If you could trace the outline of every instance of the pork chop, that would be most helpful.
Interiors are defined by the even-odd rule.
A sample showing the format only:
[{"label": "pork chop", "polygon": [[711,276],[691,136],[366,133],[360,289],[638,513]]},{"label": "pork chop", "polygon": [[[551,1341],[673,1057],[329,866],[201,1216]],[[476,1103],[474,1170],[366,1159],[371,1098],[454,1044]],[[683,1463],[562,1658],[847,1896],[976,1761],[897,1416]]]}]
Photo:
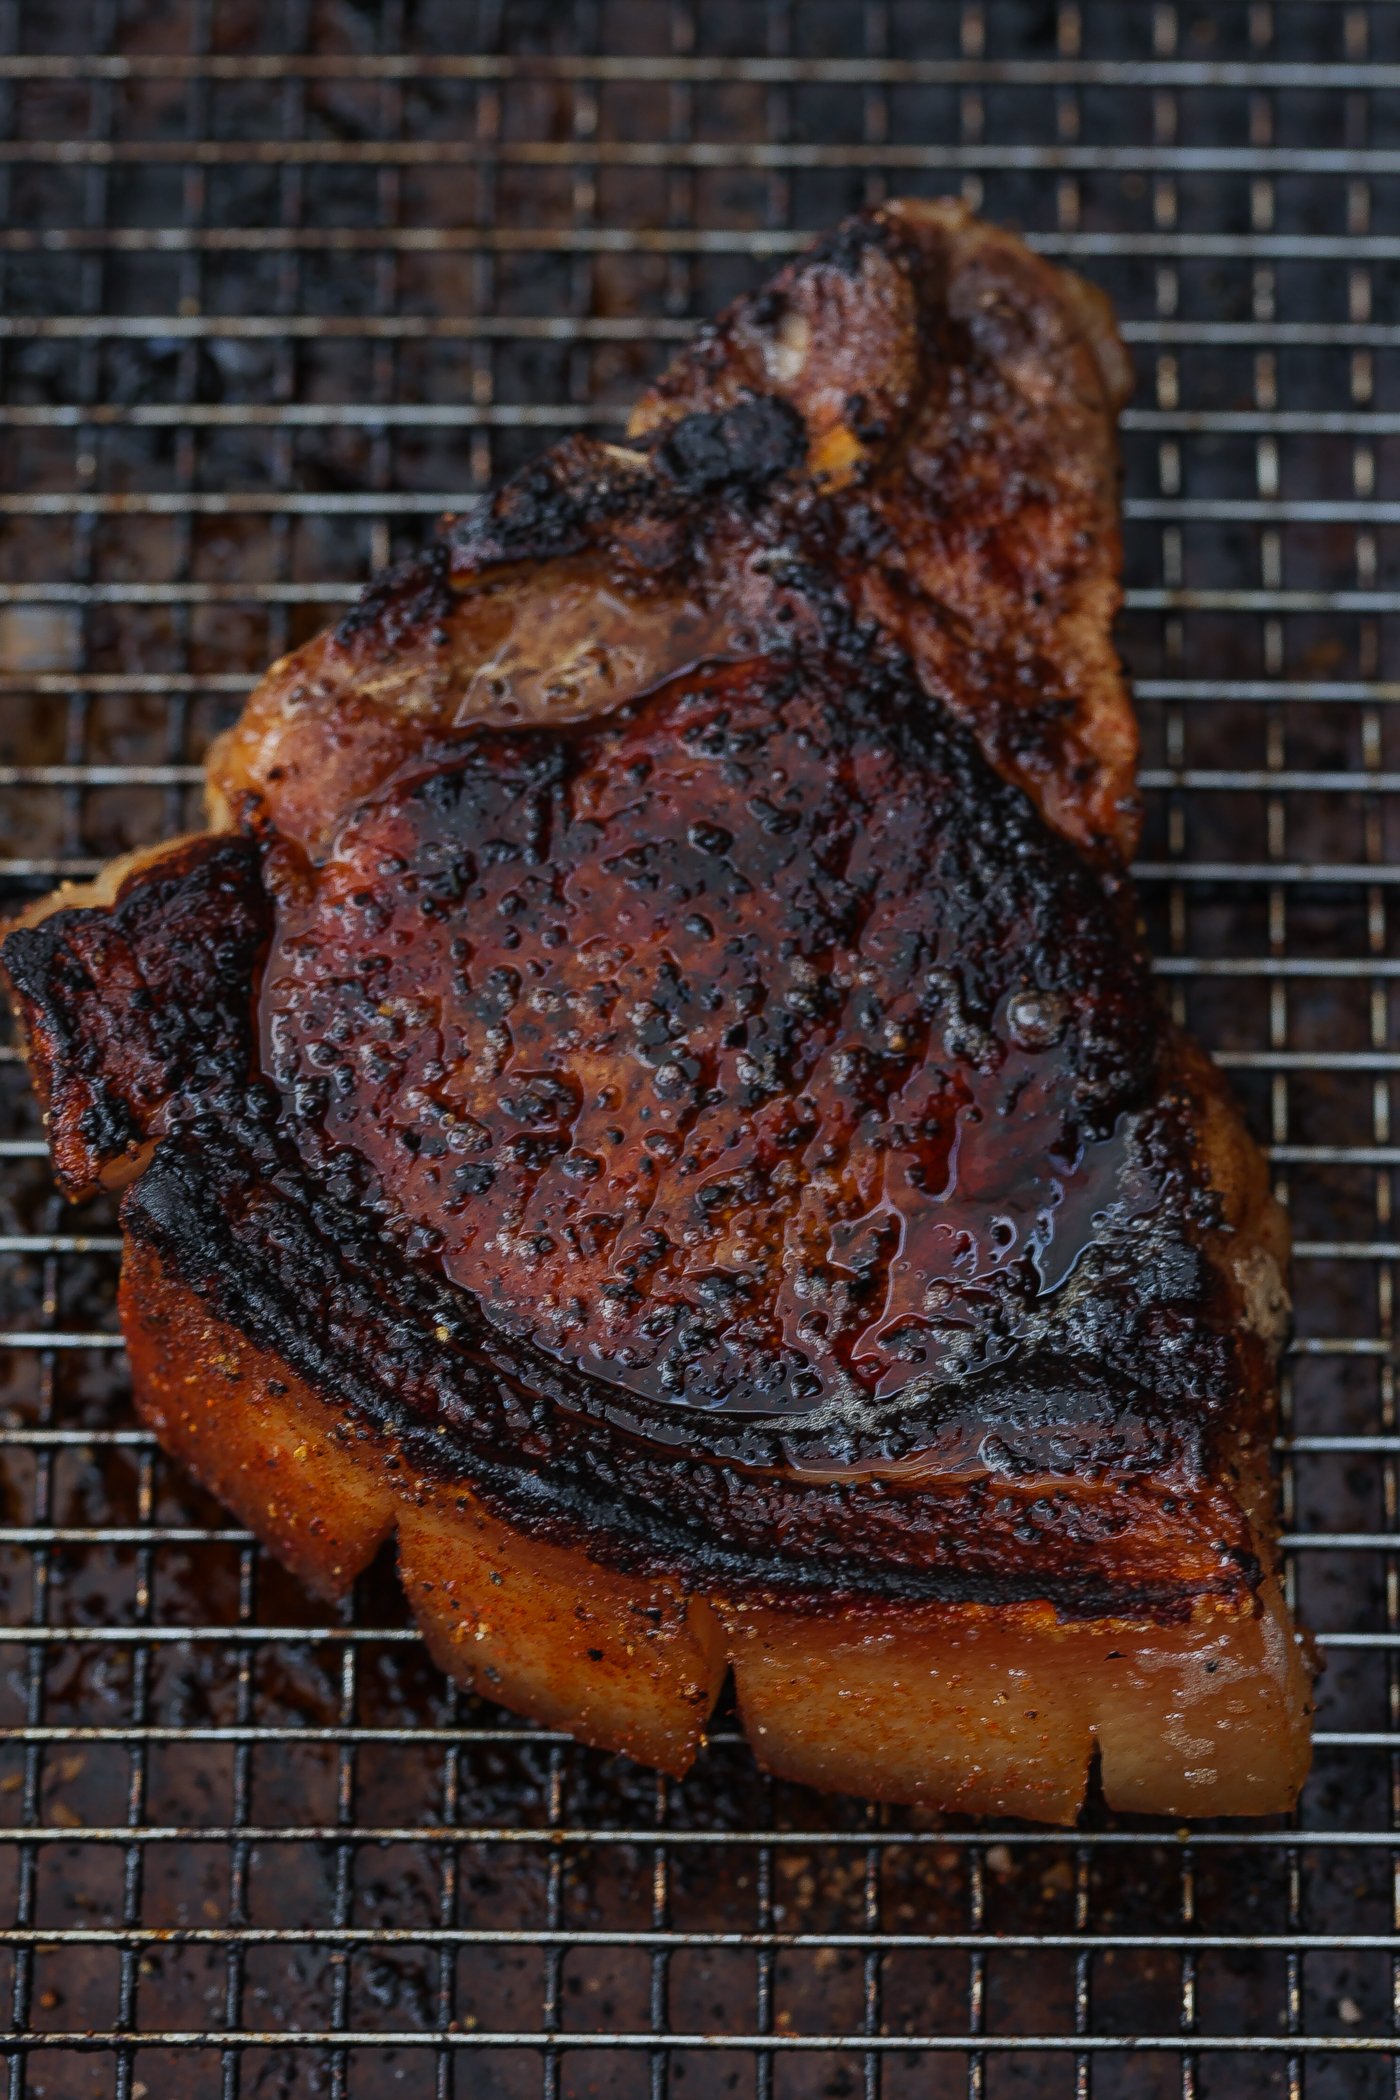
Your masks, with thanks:
[{"label": "pork chop", "polygon": [[625,445],[570,438],[368,590],[341,624],[275,666],[208,760],[210,827],[37,906],[3,948],[61,1183],[73,1197],[125,1182],[123,1308],[138,1408],[164,1442],[314,1588],[339,1594],[393,1532],[411,1604],[444,1667],[521,1712],[678,1773],[688,1768],[727,1668],[759,1759],[789,1778],[929,1806],[1072,1820],[1096,1751],[1111,1804],[1173,1814],[1277,1812],[1291,1805],[1308,1764],[1308,1670],[1282,1600],[1269,1456],[1286,1319],[1286,1227],[1259,1156],[1212,1065],[1168,1020],[1154,989],[1126,867],[1136,838],[1134,715],[1110,634],[1119,599],[1115,424],[1129,376],[1103,297],[950,204],[900,203],[847,222],[697,338],[637,407]]}]

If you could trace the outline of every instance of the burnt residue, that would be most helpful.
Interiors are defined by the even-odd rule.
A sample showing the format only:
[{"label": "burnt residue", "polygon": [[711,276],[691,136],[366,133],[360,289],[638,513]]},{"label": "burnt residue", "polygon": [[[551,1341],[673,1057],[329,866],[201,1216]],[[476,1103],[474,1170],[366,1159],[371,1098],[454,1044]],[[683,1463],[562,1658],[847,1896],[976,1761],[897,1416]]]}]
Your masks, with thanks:
[{"label": "burnt residue", "polygon": [[715,489],[761,497],[777,477],[798,467],[806,453],[806,431],[801,417],[791,403],[775,395],[762,395],[745,399],[724,410],[697,411],[672,425],[654,453],[655,465],[689,495],[704,495]]}]

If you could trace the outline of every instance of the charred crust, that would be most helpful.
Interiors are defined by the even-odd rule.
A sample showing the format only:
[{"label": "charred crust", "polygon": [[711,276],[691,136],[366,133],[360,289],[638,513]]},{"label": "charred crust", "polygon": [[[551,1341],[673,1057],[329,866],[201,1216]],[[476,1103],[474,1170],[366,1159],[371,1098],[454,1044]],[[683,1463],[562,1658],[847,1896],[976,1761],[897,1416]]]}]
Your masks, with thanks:
[{"label": "charred crust", "polygon": [[386,656],[405,645],[415,635],[440,623],[452,609],[448,544],[438,540],[421,553],[391,567],[372,579],[334,630],[334,643],[345,649],[369,647]]},{"label": "charred crust", "polygon": [[128,1102],[118,1099],[99,1083],[94,1089],[91,1100],[78,1117],[77,1129],[84,1146],[95,1159],[107,1161],[116,1159],[139,1145],[146,1134]]},{"label": "charred crust", "polygon": [[760,498],[776,478],[797,468],[805,457],[806,433],[802,419],[791,403],[775,395],[746,398],[726,410],[696,412],[671,425],[654,454],[655,464],[686,495],[703,495],[720,488],[733,495]]},{"label": "charred crust", "polygon": [[[602,727],[478,733],[427,780],[356,819],[328,882],[282,923],[265,1006],[288,1133],[317,1177],[360,1163],[364,1203],[434,1254],[458,1287],[490,1302],[495,1322],[578,1361],[627,1365],[597,1383],[634,1433],[767,1467],[820,1449],[805,1419],[839,1394],[892,1396],[875,1411],[842,1401],[841,1463],[915,1451],[935,1432],[993,1439],[1002,1477],[1027,1478],[1050,1462],[1143,1472],[1178,1461],[1196,1467],[1237,1382],[1230,1316],[1192,1242],[1209,1229],[1190,1101],[1171,1090],[1170,1048],[1124,888],[1105,884],[982,759],[967,731],[928,712],[905,674],[855,653],[695,673]],[[938,1201],[961,1090],[973,1121],[996,1132],[1031,1086],[1041,1105],[1021,1188],[1025,1223],[992,1254],[988,1219]],[[500,1060],[484,1090],[463,1078],[435,1109],[437,1081],[393,1016],[423,995],[433,1029],[464,1046],[500,1029]],[[1084,1196],[1058,1211],[1051,1271],[1031,1244],[1036,1205],[1060,1202],[1045,1161],[1098,1146],[1099,1227]],[[853,1232],[864,1176],[891,1155],[893,1238]],[[593,1055],[625,1088],[608,1108],[583,1099],[569,1077],[586,1013]],[[991,1188],[971,1160],[995,1155],[964,1131],[956,1173],[971,1176],[973,1213]],[[715,1270],[729,1215],[755,1219],[742,1261]],[[470,985],[451,958],[443,913],[473,931]],[[582,956],[604,953],[626,919],[626,980]],[[925,1396],[893,1419],[905,1385]],[[833,1250],[810,1244],[820,1212]],[[946,1234],[967,1242],[950,1268]]]},{"label": "charred crust", "polygon": [[790,278],[827,269],[852,279],[860,275],[868,251],[877,250],[896,260],[904,269],[912,271],[917,262],[918,250],[899,222],[878,207],[847,218],[828,233],[818,237],[790,267]]},{"label": "charred crust", "polygon": [[631,470],[591,440],[570,438],[519,471],[479,510],[454,524],[446,541],[455,568],[471,568],[492,563],[555,558],[576,553],[596,543],[612,524],[657,507],[656,491],[640,457]]},{"label": "charred crust", "polygon": [[253,1064],[251,988],[272,920],[256,843],[242,836],[212,836],[191,841],[127,880],[107,909],[65,908],[7,934],[0,952],[22,1025],[36,1082],[47,1107],[55,1166],[70,1194],[90,1193],[105,1169],[151,1134],[157,1115],[193,1103],[203,1092],[231,1079],[245,1083]]}]

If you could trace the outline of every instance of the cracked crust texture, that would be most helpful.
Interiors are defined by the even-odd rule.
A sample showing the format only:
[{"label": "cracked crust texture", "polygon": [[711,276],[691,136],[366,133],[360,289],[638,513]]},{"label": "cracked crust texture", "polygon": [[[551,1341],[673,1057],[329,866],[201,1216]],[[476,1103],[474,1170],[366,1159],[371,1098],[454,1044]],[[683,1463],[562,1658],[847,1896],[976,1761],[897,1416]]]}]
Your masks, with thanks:
[{"label": "cracked crust texture", "polygon": [[1263,1167],[1215,1070],[1159,1009],[1125,871],[1136,833],[1134,717],[1109,632],[1120,595],[1114,426],[1128,371],[1102,297],[952,206],[898,204],[847,223],[699,336],[636,408],[625,446],[571,438],[367,592],[341,625],[275,666],[209,760],[210,833],[125,862],[89,892],[58,893],[9,932],[3,955],[67,1192],[126,1182],[124,1315],[139,1405],[165,1441],[315,1587],[341,1590],[395,1529],[407,1592],[443,1665],[527,1713],[682,1771],[729,1665],[759,1755],[790,1776],[933,1805],[1072,1816],[1096,1744],[1111,1799],[1151,1809],[1249,1813],[1288,1805],[1307,1765],[1306,1670],[1278,1594],[1270,1451],[1287,1235]]}]

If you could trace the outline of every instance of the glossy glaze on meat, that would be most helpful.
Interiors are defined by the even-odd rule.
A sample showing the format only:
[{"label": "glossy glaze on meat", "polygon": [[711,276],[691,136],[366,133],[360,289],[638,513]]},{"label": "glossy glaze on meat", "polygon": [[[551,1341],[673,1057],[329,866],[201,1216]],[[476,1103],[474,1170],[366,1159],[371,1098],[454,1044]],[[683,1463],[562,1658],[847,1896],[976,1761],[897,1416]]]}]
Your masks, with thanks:
[{"label": "glossy glaze on meat", "polygon": [[[808,659],[755,661],[691,675],[597,729],[477,735],[462,754],[361,804],[318,867],[276,856],[277,930],[261,986],[262,1054],[310,1168],[324,1178],[360,1163],[389,1229],[475,1296],[490,1318],[642,1401],[730,1416],[802,1420],[992,1374],[1011,1351],[1007,1327],[1058,1297],[1114,1211],[1133,1250],[1164,1203],[1190,1202],[1182,1161],[1134,1157],[1182,1150],[1167,1110],[1139,1130],[1132,1118],[1153,1100],[1159,1021],[1146,970],[1100,884],[924,705],[916,687]],[[1163,1298],[1199,1295],[1190,1262]]]}]

